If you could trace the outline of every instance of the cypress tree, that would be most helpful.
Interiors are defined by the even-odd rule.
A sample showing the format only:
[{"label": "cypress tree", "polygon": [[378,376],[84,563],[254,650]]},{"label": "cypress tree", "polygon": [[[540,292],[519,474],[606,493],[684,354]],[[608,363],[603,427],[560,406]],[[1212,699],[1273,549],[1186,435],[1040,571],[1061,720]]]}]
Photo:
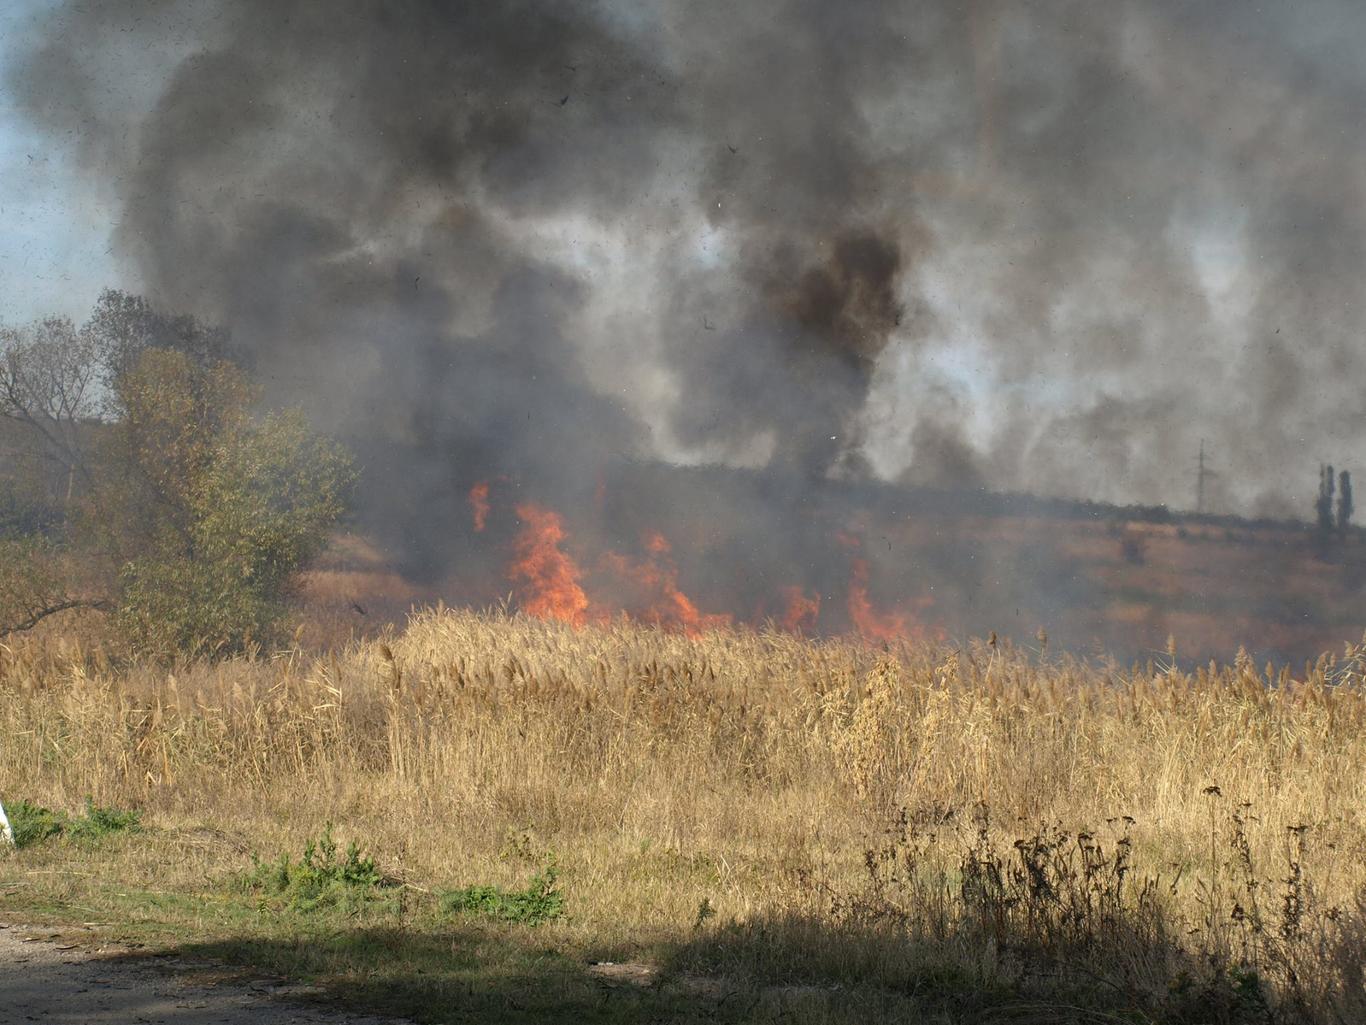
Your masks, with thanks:
[{"label": "cypress tree", "polygon": [[1320,534],[1326,535],[1332,531],[1334,523],[1333,519],[1334,471],[1331,464],[1321,464],[1320,471],[1320,486],[1316,504],[1317,524]]}]

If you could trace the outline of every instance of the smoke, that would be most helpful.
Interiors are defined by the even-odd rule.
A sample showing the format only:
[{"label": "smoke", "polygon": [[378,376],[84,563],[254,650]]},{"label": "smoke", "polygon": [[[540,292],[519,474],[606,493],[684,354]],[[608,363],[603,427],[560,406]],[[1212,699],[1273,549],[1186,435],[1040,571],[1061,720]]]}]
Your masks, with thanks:
[{"label": "smoke", "polygon": [[[1019,3],[654,0],[650,3],[198,0],[70,0],[52,13],[43,44],[14,67],[9,85],[34,120],[73,145],[87,172],[118,199],[117,247],[159,304],[228,322],[278,399],[304,403],[323,426],[354,439],[371,476],[364,510],[423,565],[443,542],[472,481],[501,472],[547,500],[587,507],[607,464],[626,459],[780,467],[807,481],[866,478],[1191,506],[1199,438],[1219,462],[1229,512],[1297,511],[1312,494],[1311,466],[1363,450],[1366,310],[1356,297],[1366,256],[1366,155],[1356,121],[1366,99],[1366,11],[1343,1],[1255,7],[1235,0]],[[752,538],[776,563],[793,552]]]}]

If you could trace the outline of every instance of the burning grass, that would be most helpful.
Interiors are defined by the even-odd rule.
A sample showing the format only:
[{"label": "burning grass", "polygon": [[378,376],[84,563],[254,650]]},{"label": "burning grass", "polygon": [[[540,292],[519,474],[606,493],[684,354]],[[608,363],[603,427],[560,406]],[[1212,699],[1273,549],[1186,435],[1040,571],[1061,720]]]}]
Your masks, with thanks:
[{"label": "burning grass", "polygon": [[[100,854],[98,873],[78,874],[91,851],[47,843],[0,861],[0,881],[21,913],[88,919],[92,906],[157,940],[278,970],[311,973],[369,1001],[438,1019],[518,1004],[520,989],[541,989],[517,1020],[659,1015],[736,1020],[930,1020],[1355,1021],[1366,1017],[1360,964],[1366,948],[1366,647],[1321,662],[1305,679],[1259,674],[1247,660],[1188,674],[1148,665],[1129,670],[1038,659],[1008,647],[808,641],[785,633],[719,629],[696,635],[626,624],[591,626],[438,609],[415,616],[403,633],[316,658],[295,653],[174,669],[117,665],[53,638],[6,650],[0,668],[0,794],[59,809],[94,802],[139,809],[146,830]],[[330,823],[361,842],[401,895],[318,925],[231,896],[254,851],[267,860],[300,849]],[[534,928],[442,913],[440,892],[518,893],[541,865],[554,863],[562,913]],[[601,990],[584,966],[591,961],[643,961],[661,969],[648,991]],[[429,974],[395,976],[395,961],[409,956]],[[312,929],[321,938],[309,961],[296,941]],[[433,950],[461,951],[445,965]]]},{"label": "burning grass", "polygon": [[[559,621],[573,626],[606,625],[619,616],[693,636],[734,625],[738,618],[753,624],[776,625],[790,632],[831,632],[831,621],[820,631],[821,594],[796,585],[779,586],[746,616],[728,612],[707,612],[680,587],[680,572],[670,540],[656,529],[641,531],[636,554],[594,549],[576,544],[560,513],[530,501],[514,505],[518,529],[510,541],[511,556],[503,573],[519,608],[536,618]],[[863,542],[857,535],[841,530],[836,533],[839,544],[851,553],[846,606],[849,629],[867,641],[883,643],[942,638],[943,630],[927,627],[919,616],[935,604],[928,594],[882,611],[870,596],[870,563],[859,554]],[[492,507],[488,482],[478,482],[469,493],[473,530],[479,534],[489,526]]]}]

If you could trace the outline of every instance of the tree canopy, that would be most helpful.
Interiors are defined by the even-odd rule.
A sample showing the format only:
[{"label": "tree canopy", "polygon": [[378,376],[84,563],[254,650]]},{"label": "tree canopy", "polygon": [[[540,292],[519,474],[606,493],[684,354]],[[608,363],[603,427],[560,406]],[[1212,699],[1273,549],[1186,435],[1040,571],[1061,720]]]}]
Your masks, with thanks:
[{"label": "tree canopy", "polygon": [[140,298],[110,291],[103,294],[92,317],[80,327],[59,317],[21,328],[0,328],[0,420],[7,421],[0,493],[0,633],[27,628],[56,612],[82,605],[109,610],[133,651],[162,657],[229,653],[273,638],[297,571],[318,554],[345,509],[355,474],[342,447],[312,432],[299,412],[258,410],[258,393],[246,370],[231,360],[230,335],[188,317],[165,316]]}]

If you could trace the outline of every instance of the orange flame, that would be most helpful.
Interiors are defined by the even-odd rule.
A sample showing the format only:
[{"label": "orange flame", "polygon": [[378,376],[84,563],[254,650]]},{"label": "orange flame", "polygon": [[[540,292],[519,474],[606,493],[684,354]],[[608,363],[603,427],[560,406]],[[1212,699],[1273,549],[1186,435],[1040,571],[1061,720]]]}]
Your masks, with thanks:
[{"label": "orange flame", "polygon": [[899,611],[881,613],[873,605],[868,595],[869,566],[865,559],[858,557],[853,560],[848,588],[848,610],[851,622],[858,633],[871,640],[887,641],[907,636],[907,621],[905,615]]},{"label": "orange flame", "polygon": [[794,633],[813,629],[819,616],[820,604],[820,593],[814,591],[809,598],[801,586],[791,585],[780,589],[785,606],[779,622],[784,630]]},{"label": "orange flame", "polygon": [[729,626],[733,620],[728,614],[703,614],[688,596],[678,588],[678,569],[668,556],[672,546],[662,534],[653,530],[644,536],[643,545],[649,555],[647,559],[637,561],[616,553],[608,553],[602,560],[606,569],[631,584],[641,595],[646,608],[638,614],[644,621],[680,628],[689,636],[695,636],[706,630]]},{"label": "orange flame", "polygon": [[579,581],[582,574],[574,559],[559,548],[566,535],[559,514],[532,503],[518,505],[515,512],[525,526],[514,541],[514,559],[508,570],[508,579],[524,584],[525,591],[520,603],[524,611],[539,618],[557,620],[580,626],[587,621],[589,600]]},{"label": "orange flame", "polygon": [[[889,611],[880,611],[873,603],[869,594],[870,567],[866,559],[857,554],[852,560],[847,599],[848,614],[855,631],[866,639],[883,642],[898,640],[923,640],[929,637],[943,640],[943,631],[938,628],[929,629],[918,619],[918,614],[933,606],[935,601],[930,595],[915,599],[915,610],[907,609],[903,602]],[[837,539],[841,545],[856,552],[861,550],[861,543],[857,537],[841,531],[837,533]]]},{"label": "orange flame", "polygon": [[482,532],[485,528],[490,510],[489,493],[489,485],[487,481],[480,481],[473,485],[469,492],[468,499],[472,511],[474,531]]}]

